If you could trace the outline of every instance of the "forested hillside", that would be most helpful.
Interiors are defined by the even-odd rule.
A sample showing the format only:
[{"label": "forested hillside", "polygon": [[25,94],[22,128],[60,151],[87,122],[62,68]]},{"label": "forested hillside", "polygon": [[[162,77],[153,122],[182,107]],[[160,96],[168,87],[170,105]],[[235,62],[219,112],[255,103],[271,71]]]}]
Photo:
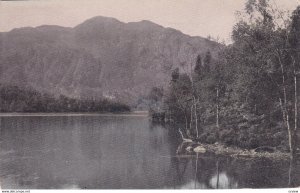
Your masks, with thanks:
[{"label": "forested hillside", "polygon": [[130,111],[130,107],[121,103],[113,101],[106,99],[101,100],[99,99],[75,99],[66,97],[62,95],[55,97],[49,94],[42,94],[32,89],[26,88],[20,88],[16,86],[9,86],[0,84],[0,112],[63,112],[126,112]]},{"label": "forested hillside", "polygon": [[170,28],[165,28],[149,21],[124,23],[112,18],[100,17],[92,18],[73,28],[69,28],[57,26],[42,26],[34,28],[21,28],[0,34],[0,83],[13,85],[30,87],[40,92],[57,95],[61,94],[71,98],[93,98],[98,99],[105,98],[116,99],[137,108],[144,107],[140,103],[153,86],[166,86],[170,79],[170,74],[174,68],[193,63],[196,56],[209,50],[216,56],[220,44],[201,37],[192,37]]},{"label": "forested hillside", "polygon": [[163,113],[166,120],[182,124],[182,128],[186,136],[192,139],[207,143],[221,142],[225,144],[247,148],[254,148],[262,146],[271,146],[294,153],[296,149],[298,124],[299,120],[299,85],[300,57],[299,53],[300,47],[300,7],[297,8],[287,20],[281,21],[280,12],[265,1],[248,1],[245,15],[234,27],[232,34],[233,43],[221,51],[217,59],[209,53],[199,55],[193,67],[193,71],[180,72],[177,68],[173,72],[169,88],[164,92],[164,96],[157,101],[163,101]]}]

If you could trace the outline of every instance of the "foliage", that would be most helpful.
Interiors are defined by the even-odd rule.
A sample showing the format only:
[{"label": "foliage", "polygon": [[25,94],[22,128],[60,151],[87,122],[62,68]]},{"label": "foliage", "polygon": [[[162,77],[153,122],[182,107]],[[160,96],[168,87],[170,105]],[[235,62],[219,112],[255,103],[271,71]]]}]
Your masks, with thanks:
[{"label": "foliage", "polygon": [[[191,131],[191,136],[196,138],[194,130],[201,131],[197,139],[207,143],[222,142],[228,145],[233,145],[248,148],[254,148],[267,145],[285,149],[290,145],[290,151],[293,151],[297,132],[299,88],[299,81],[300,57],[299,53],[300,49],[300,6],[295,10],[290,18],[284,19],[281,12],[273,8],[267,0],[249,0],[246,5],[246,17],[242,18],[234,27],[232,34],[233,43],[221,51],[217,58],[213,58],[208,49],[203,58],[200,54],[196,59],[193,73],[179,73],[178,68],[173,72],[170,86],[164,102],[165,108],[174,121],[186,121],[186,131]],[[202,128],[196,130],[194,126]]]},{"label": "foliage", "polygon": [[116,102],[105,99],[101,100],[87,99],[75,99],[64,96],[55,97],[51,95],[37,92],[37,91],[28,88],[26,89],[22,89],[16,86],[12,86],[0,85],[0,112],[121,112],[130,111],[129,106]]}]

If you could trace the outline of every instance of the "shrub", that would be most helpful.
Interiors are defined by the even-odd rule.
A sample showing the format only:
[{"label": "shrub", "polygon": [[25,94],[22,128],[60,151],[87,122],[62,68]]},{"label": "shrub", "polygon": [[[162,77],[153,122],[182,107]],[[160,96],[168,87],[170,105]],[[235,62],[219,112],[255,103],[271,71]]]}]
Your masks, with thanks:
[{"label": "shrub", "polygon": [[208,144],[212,144],[216,142],[217,140],[215,134],[211,134],[207,137],[206,141]]}]

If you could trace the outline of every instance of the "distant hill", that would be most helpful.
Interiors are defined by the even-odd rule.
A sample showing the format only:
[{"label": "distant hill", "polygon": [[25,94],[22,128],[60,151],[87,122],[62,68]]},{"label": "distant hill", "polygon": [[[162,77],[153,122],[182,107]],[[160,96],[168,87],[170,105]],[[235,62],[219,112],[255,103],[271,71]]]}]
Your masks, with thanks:
[{"label": "distant hill", "polygon": [[0,33],[0,83],[15,85],[21,87],[30,87],[38,91],[57,95],[61,94],[73,98],[107,98],[120,100],[131,105],[136,105],[138,100],[147,94],[153,86],[167,86],[172,70],[177,67],[194,64],[198,54],[204,55],[208,49],[215,56],[220,45],[217,43],[201,37],[192,37],[170,28],[165,28],[149,21],[123,23],[115,19],[98,16],[88,20],[72,29],[58,26],[42,26],[34,28],[23,28],[15,29],[9,32]]}]

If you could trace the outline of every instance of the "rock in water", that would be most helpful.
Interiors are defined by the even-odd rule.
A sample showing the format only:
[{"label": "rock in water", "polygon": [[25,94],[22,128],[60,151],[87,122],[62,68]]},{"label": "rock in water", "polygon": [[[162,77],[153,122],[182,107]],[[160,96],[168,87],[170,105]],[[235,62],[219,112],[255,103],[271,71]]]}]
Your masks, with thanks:
[{"label": "rock in water", "polygon": [[193,152],[200,153],[205,153],[206,151],[206,149],[205,148],[201,146],[198,146],[193,149],[195,151]]},{"label": "rock in water", "polygon": [[191,152],[193,151],[193,148],[190,146],[189,145],[186,149],[186,151]]}]

